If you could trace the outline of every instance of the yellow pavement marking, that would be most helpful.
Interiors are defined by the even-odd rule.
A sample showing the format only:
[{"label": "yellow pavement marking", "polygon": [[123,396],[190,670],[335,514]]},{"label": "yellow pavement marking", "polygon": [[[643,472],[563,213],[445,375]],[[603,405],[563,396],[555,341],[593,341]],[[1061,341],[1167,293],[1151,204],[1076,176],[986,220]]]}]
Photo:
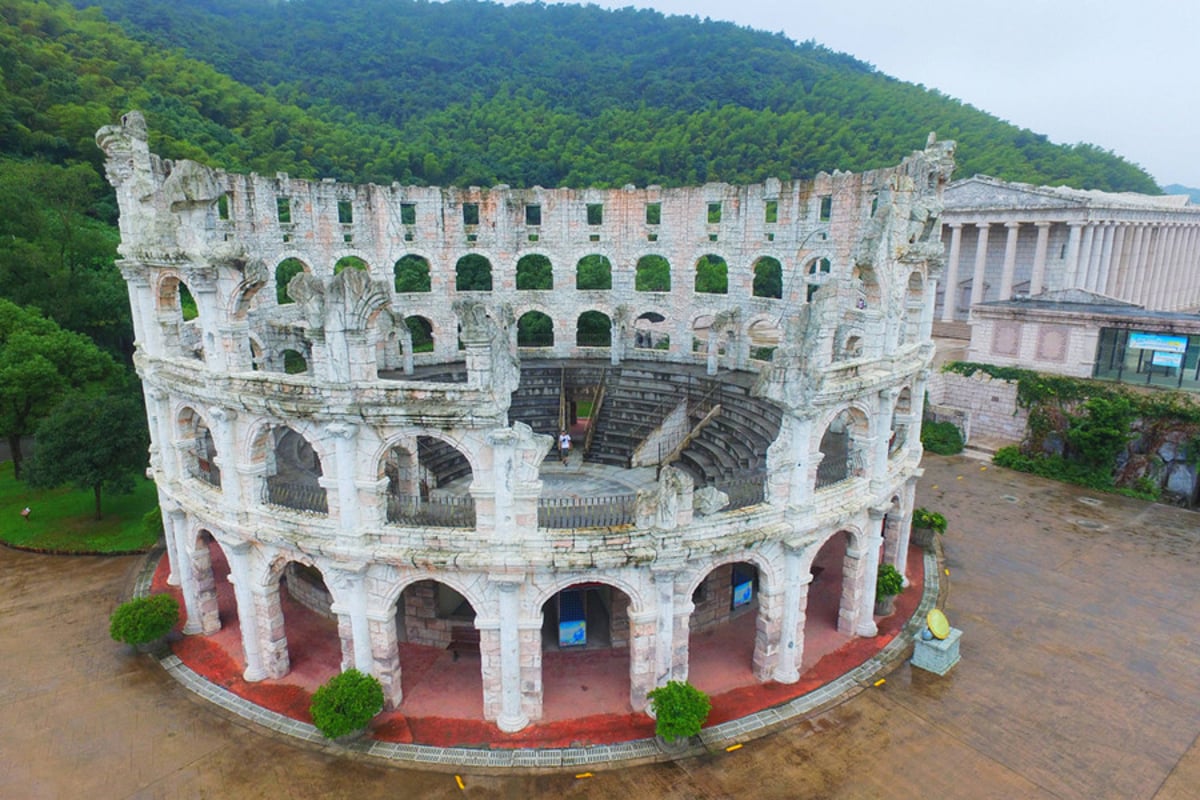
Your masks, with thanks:
[{"label": "yellow pavement marking", "polygon": [[455,779],[459,789],[465,791],[465,785],[463,780],[460,775],[455,775]]},{"label": "yellow pavement marking", "polygon": [[945,575],[948,576],[950,575],[950,571],[947,567],[944,571]]},{"label": "yellow pavement marking", "polygon": [[882,686],[886,683],[886,679],[878,679],[873,685],[876,687]]},{"label": "yellow pavement marking", "polygon": [[587,779],[593,777],[593,773],[589,772],[577,774],[575,776],[576,779]]},{"label": "yellow pavement marking", "polygon": [[933,490],[935,490],[939,488],[938,485],[934,485],[930,488]]},{"label": "yellow pavement marking", "polygon": [[981,466],[980,469],[980,471],[985,471],[987,470],[987,466]]},{"label": "yellow pavement marking", "polygon": [[733,752],[742,748],[744,745],[740,743],[731,745],[725,748],[726,752]]}]

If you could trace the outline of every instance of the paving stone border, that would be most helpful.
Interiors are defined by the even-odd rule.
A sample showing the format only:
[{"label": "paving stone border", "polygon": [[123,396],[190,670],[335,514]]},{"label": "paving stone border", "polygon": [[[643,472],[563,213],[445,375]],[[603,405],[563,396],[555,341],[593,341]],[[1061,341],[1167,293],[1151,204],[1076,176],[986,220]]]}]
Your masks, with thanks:
[{"label": "paving stone border", "polygon": [[[494,749],[445,747],[364,740],[336,746],[345,751],[408,765],[486,769],[539,769],[552,770],[608,764],[664,761],[701,755],[752,739],[852,698],[905,660],[929,610],[936,605],[941,589],[938,553],[924,552],[924,591],[916,611],[893,641],[861,665],[813,691],[782,704],[701,730],[698,742],[679,752],[666,755],[652,738],[603,745],[565,748],[512,748]],[[183,687],[216,706],[274,732],[312,744],[334,747],[315,727],[261,707],[204,679],[173,654],[159,659],[160,665]],[[148,554],[133,586],[135,598],[150,594],[152,578],[163,553],[160,548]]]}]

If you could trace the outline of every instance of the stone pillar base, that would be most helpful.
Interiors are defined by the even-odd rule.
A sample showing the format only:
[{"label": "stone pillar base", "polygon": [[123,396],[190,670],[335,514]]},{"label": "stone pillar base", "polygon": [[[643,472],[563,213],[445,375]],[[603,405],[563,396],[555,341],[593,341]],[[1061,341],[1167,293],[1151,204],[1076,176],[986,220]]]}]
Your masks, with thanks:
[{"label": "stone pillar base", "polygon": [[943,676],[960,661],[959,646],[962,630],[952,628],[950,633],[945,640],[934,639],[928,640],[917,638],[914,644],[914,651],[911,661],[913,666]]}]

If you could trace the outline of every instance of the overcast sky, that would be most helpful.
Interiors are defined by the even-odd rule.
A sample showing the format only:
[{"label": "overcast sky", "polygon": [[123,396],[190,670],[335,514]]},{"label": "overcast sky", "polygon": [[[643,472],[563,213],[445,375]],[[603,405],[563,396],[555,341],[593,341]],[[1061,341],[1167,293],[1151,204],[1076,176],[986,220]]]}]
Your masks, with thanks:
[{"label": "overcast sky", "polygon": [[709,17],[772,32],[783,32],[794,41],[814,40],[834,50],[846,52],[899,79],[931,87],[1059,143],[1088,142],[1113,151],[1146,169],[1161,184],[1179,183],[1200,188],[1200,149],[1195,145],[1200,126],[1200,3],[1196,0],[968,0],[956,4],[868,0],[596,0],[601,7],[652,7],[664,13]]}]

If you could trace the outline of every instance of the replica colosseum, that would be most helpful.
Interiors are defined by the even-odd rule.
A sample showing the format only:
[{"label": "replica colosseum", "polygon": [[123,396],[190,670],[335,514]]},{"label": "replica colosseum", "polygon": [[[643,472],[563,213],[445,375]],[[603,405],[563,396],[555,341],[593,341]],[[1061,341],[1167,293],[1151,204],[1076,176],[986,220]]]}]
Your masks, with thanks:
[{"label": "replica colosseum", "polygon": [[408,646],[461,650],[476,664],[482,717],[510,733],[542,718],[552,659],[604,651],[619,667],[621,711],[642,710],[653,687],[689,676],[689,641],[714,629],[746,630],[746,665],[758,681],[797,682],[801,671],[807,617],[826,607],[831,630],[862,638],[876,634],[874,586],[881,562],[905,569],[938,273],[942,189],[953,167],[953,144],[934,140],[893,168],[742,186],[585,190],[384,186],[234,174],[150,154],[145,119],[135,111],[97,134],[120,205],[121,269],[128,284],[152,440],[151,467],[163,511],[171,583],[181,587],[188,635],[211,635],[232,622],[218,611],[218,588],[232,583],[246,681],[282,678],[300,657],[283,611],[294,600],[335,621],[342,663],[378,677],[391,709],[401,705]]}]

